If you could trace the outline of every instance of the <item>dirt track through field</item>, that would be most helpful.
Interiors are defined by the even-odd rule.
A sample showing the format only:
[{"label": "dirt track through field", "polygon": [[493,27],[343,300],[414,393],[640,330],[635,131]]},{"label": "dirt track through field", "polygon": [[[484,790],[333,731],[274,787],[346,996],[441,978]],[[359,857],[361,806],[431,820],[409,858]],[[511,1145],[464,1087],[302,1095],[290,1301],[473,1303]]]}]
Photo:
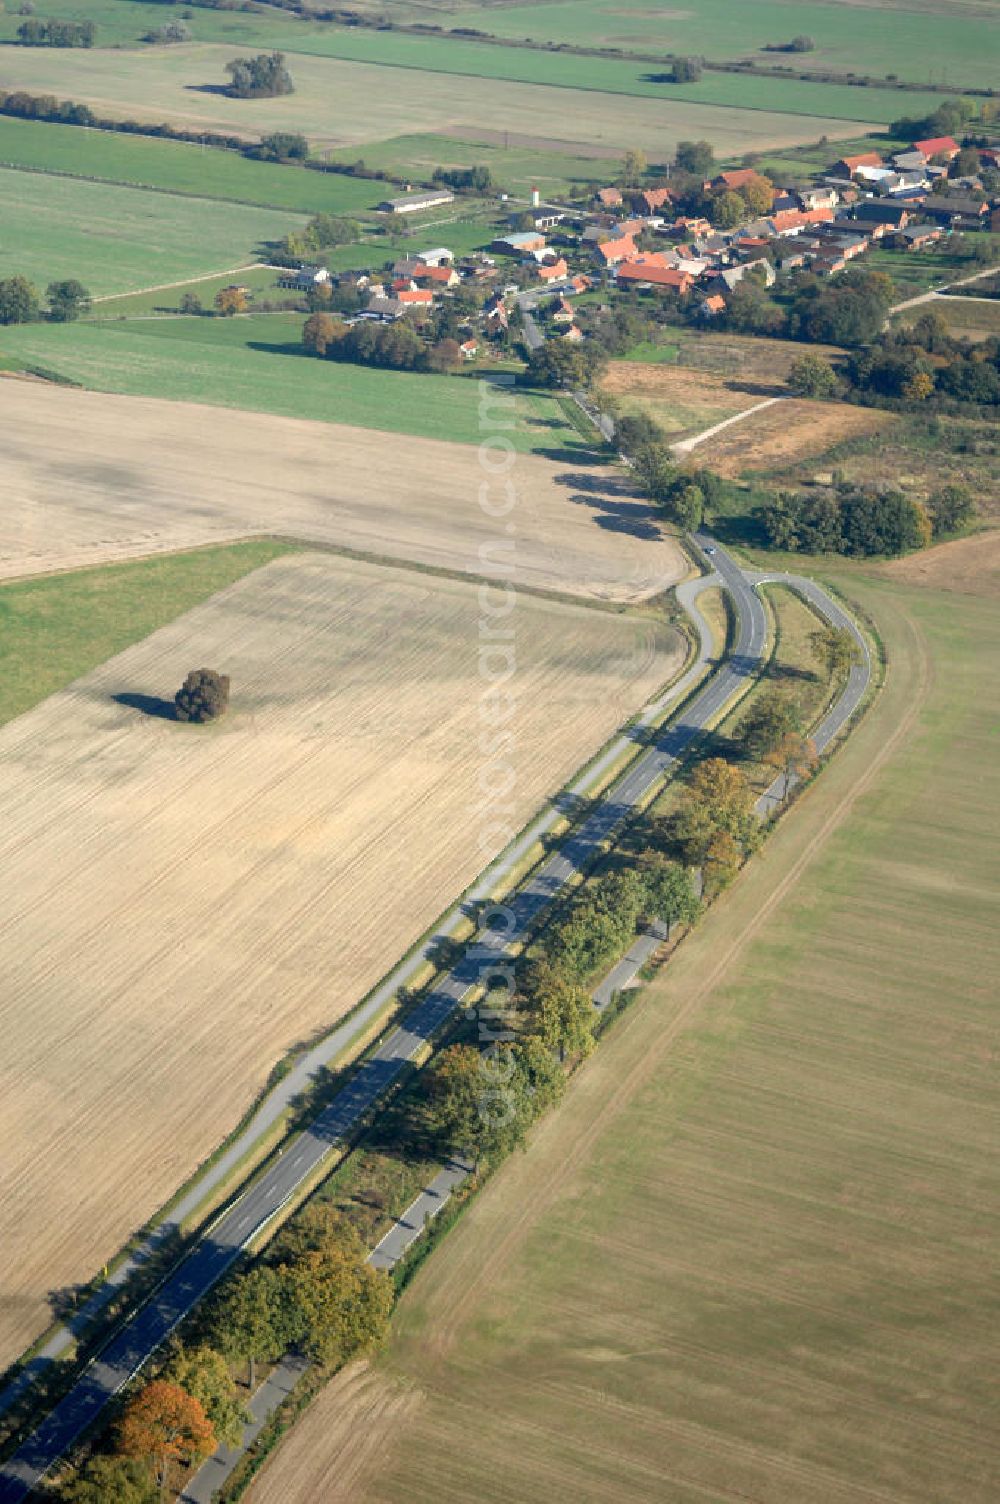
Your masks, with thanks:
[{"label": "dirt track through field", "polygon": [[[476,586],[314,554],[285,558],[246,578],[15,721],[0,734],[0,856],[6,877],[0,907],[6,985],[0,1009],[5,1045],[0,1095],[6,1181],[0,1223],[7,1275],[0,1319],[0,1364],[43,1326],[45,1291],[89,1277],[172,1192],[236,1123],[282,1052],[346,1013],[504,843],[479,810],[479,592]],[[511,816],[518,825],[680,665],[677,634],[650,621],[524,598],[516,610]],[[202,730],[163,719],[159,699],[201,662],[233,674],[235,704],[223,724]]]},{"label": "dirt track through field", "polygon": [[261,533],[275,533],[489,577],[512,569],[516,583],[609,600],[636,600],[665,589],[686,573],[688,565],[675,542],[662,534],[655,509],[626,492],[621,477],[608,467],[518,454],[507,470],[503,451],[491,450],[484,460],[475,446],[190,404],[54,388],[37,382],[10,380],[0,383],[4,422],[0,435],[0,461],[5,481],[0,531],[0,579],[106,562]]}]

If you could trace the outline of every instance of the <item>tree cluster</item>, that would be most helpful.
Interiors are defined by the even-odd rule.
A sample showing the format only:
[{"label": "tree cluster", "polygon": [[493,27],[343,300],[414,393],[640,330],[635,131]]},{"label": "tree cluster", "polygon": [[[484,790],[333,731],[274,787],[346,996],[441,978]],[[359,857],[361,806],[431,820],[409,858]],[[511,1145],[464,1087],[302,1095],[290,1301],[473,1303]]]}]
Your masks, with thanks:
[{"label": "tree cluster", "polygon": [[920,502],[898,490],[863,487],[844,482],[837,487],[798,492],[779,492],[756,512],[767,546],[794,552],[835,553],[857,557],[897,555],[926,546],[932,536],[932,523],[927,510]]},{"label": "tree cluster", "polygon": [[230,96],[247,99],[284,96],[294,92],[294,84],[282,53],[277,51],[270,53],[262,53],[252,57],[235,59],[226,65],[226,70],[232,80],[228,90]]},{"label": "tree cluster", "polygon": [[867,344],[878,336],[886,320],[894,292],[891,280],[885,273],[849,267],[835,279],[821,279],[810,273],[797,274],[793,282],[786,316],[786,327],[789,337],[811,342],[855,346]]},{"label": "tree cluster", "polygon": [[701,57],[675,56],[670,60],[669,69],[665,75],[661,75],[662,81],[678,84],[683,84],[699,81],[702,76],[703,64]]},{"label": "tree cluster", "polygon": [[662,822],[662,842],[668,852],[675,852],[687,866],[700,866],[703,871],[705,892],[711,894],[718,891],[730,881],[744,859],[756,849],[760,840],[760,824],[754,811],[755,795],[740,767],[718,756],[699,763],[692,772],[677,811]]},{"label": "tree cluster", "polygon": [[92,48],[96,37],[96,26],[90,19],[84,21],[28,19],[17,27],[17,40],[21,45],[29,47],[71,48]]},{"label": "tree cluster", "polygon": [[570,345],[564,341],[551,340],[529,354],[525,369],[518,377],[519,384],[535,387],[556,388],[586,388],[598,379],[606,364],[607,356],[603,350],[591,344]]},{"label": "tree cluster", "polygon": [[571,901],[565,914],[547,928],[541,945],[547,964],[566,981],[580,985],[626,950],[643,920],[660,919],[668,924],[693,921],[699,907],[687,873],[651,847],[644,851],[633,867],[609,872],[592,884],[580,898]]},{"label": "tree cluster", "polygon": [[386,325],[366,321],[348,326],[330,314],[318,312],[310,316],[303,327],[303,345],[310,352],[329,359],[395,370],[423,371],[430,367],[430,347],[405,318]]},{"label": "tree cluster", "polygon": [[920,117],[903,117],[889,125],[888,132],[894,138],[905,141],[914,141],[950,135],[960,135],[976,116],[976,106],[971,100],[957,96],[947,98],[930,113]]},{"label": "tree cluster", "polygon": [[324,252],[337,246],[354,243],[361,237],[361,225],[352,219],[322,212],[313,216],[302,230],[290,232],[281,242],[281,253],[291,260],[300,262],[314,259]]},{"label": "tree cluster", "polygon": [[810,52],[815,49],[816,44],[812,37],[804,34],[800,34],[792,38],[789,42],[778,44],[765,44],[762,50],[768,52],[789,53],[793,54]]},{"label": "tree cluster", "polygon": [[380,1344],[385,1335],[394,1297],[388,1275],[369,1266],[358,1232],[326,1201],[310,1203],[277,1238],[268,1251],[249,1270],[228,1281],[215,1302],[207,1322],[213,1346],[231,1361],[248,1364],[251,1388],[254,1383],[257,1361],[274,1361],[291,1349],[332,1368],[358,1353]]},{"label": "tree cluster", "polygon": [[143,36],[142,40],[155,45],[170,45],[184,43],[190,41],[192,37],[191,27],[184,20],[174,20],[152,29]]},{"label": "tree cluster", "polygon": [[300,133],[284,132],[271,132],[262,137],[257,152],[258,157],[263,160],[282,162],[304,162],[309,156],[309,144],[307,138]]},{"label": "tree cluster", "polygon": [[433,174],[433,181],[456,191],[486,195],[491,192],[495,186],[491,171],[487,166],[478,165],[468,168],[437,168]]},{"label": "tree cluster", "polygon": [[937,406],[952,402],[990,407],[1000,404],[1000,340],[996,336],[978,342],[954,337],[938,313],[925,313],[913,324],[881,334],[869,348],[856,352],[848,362],[843,375],[861,397],[910,407],[925,405],[931,398]]},{"label": "tree cluster", "polygon": [[[0,326],[33,322],[43,317],[42,302],[35,286],[20,274],[0,281]],[[45,295],[47,306],[45,316],[52,322],[71,322],[90,309],[91,303],[89,291],[77,279],[68,279],[48,284]]]}]

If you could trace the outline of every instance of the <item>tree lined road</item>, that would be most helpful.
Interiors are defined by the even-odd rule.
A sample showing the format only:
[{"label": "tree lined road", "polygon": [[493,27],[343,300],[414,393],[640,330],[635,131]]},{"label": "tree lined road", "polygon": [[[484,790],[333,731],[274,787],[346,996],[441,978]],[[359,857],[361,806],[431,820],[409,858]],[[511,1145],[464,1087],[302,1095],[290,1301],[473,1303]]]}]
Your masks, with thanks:
[{"label": "tree lined road", "polygon": [[[214,1286],[249,1245],[320,1170],[334,1146],[352,1137],[387,1091],[476,988],[491,967],[504,960],[566,885],[595,861],[610,838],[641,805],[685,751],[762,668],[768,645],[767,618],[753,582],[707,532],[699,531],[693,539],[732,598],[737,622],[734,648],[677,717],[653,736],[652,744],[631,763],[565,841],[503,906],[488,905],[478,933],[446,976],[386,1038],[308,1128],[282,1151],[260,1178],[209,1226],[183,1261],[109,1343],[21,1448],[0,1470],[0,1504],[17,1504],[98,1417],[107,1403],[149,1359],[176,1326]],[[631,735],[636,742],[650,734],[641,723]],[[706,637],[703,630],[700,661],[706,657]],[[861,695],[838,719],[842,725]],[[821,610],[833,621],[826,596]]]}]

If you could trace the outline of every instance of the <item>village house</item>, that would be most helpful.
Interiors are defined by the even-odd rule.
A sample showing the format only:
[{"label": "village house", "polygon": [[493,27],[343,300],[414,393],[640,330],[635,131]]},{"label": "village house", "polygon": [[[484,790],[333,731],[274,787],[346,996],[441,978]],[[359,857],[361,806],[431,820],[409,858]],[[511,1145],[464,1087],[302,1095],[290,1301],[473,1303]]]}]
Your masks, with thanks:
[{"label": "village house", "polygon": [[706,190],[722,190],[737,192],[742,188],[757,180],[760,175],[754,168],[746,168],[720,172],[711,182],[705,185]]},{"label": "village house", "polygon": [[879,201],[866,201],[857,205],[854,210],[854,219],[867,226],[879,226],[900,229],[904,228],[912,214],[912,208],[902,203],[893,203],[881,200]]},{"label": "village house", "polygon": [[941,239],[944,233],[941,226],[921,224],[914,226],[908,226],[893,235],[892,241],[894,245],[906,250],[921,250]]},{"label": "village house", "polygon": [[575,317],[574,311],[570,302],[564,297],[560,297],[551,316],[553,323],[562,324],[573,324]]},{"label": "village house", "polygon": [[475,358],[478,353],[478,343],[474,340],[470,339],[461,344],[459,348],[464,359],[471,360]]},{"label": "village house", "polygon": [[406,215],[420,212],[454,202],[455,195],[444,188],[426,191],[410,192],[403,197],[384,200],[377,206],[380,211],[386,213]]},{"label": "village house", "polygon": [[717,317],[725,312],[726,308],[725,298],[720,294],[714,294],[704,298],[699,305],[699,313],[703,318],[710,319]]},{"label": "village house", "polygon": [[606,241],[597,246],[595,252],[598,262],[607,269],[612,269],[622,262],[635,259],[639,254],[638,249],[631,237],[622,238]]},{"label": "village house", "polygon": [[565,279],[568,275],[569,268],[566,261],[562,256],[537,265],[537,276],[544,284]]},{"label": "village house", "polygon": [[572,325],[564,331],[563,337],[573,343],[583,341],[584,335],[577,325]]},{"label": "village house", "polygon": [[894,167],[899,171],[923,170],[927,160],[922,152],[912,147],[911,149],[893,154],[891,159]]},{"label": "village house", "polygon": [[859,168],[880,168],[884,165],[882,156],[877,152],[873,151],[851,156],[845,156],[834,163],[830,170],[830,175],[836,178],[842,178],[853,179],[857,173]]},{"label": "village house", "polygon": [[596,197],[603,207],[608,208],[616,208],[621,206],[623,202],[623,196],[621,190],[616,187],[605,187],[597,191]]},{"label": "village house", "polygon": [[403,289],[395,292],[395,300],[405,308],[412,307],[427,307],[433,304],[433,293],[427,289]]},{"label": "village house", "polygon": [[960,147],[950,135],[934,138],[929,138],[913,143],[913,150],[921,153],[926,162],[936,158],[950,161],[959,154]]},{"label": "village house", "polygon": [[326,267],[312,266],[305,266],[298,269],[290,269],[282,271],[277,278],[277,287],[301,291],[311,291],[316,288],[330,283],[330,273]]},{"label": "village house", "polygon": [[832,186],[814,186],[796,190],[795,196],[801,208],[805,210],[826,209],[835,209],[840,200],[840,194],[837,189]]},{"label": "village house", "polygon": [[417,283],[430,286],[434,290],[441,290],[454,287],[460,284],[461,279],[454,267],[447,265],[424,265],[420,264],[412,273],[412,280]]},{"label": "village house", "polygon": [[671,201],[672,195],[669,188],[661,187],[662,188],[645,189],[640,196],[641,200],[648,213],[651,215]]},{"label": "village house", "polygon": [[440,267],[454,262],[454,256],[450,249],[443,247],[436,247],[418,254],[416,259],[427,266]]},{"label": "village house", "polygon": [[684,297],[694,285],[694,280],[689,274],[670,267],[654,264],[653,258],[641,257],[635,260],[626,262],[616,267],[615,278],[617,285],[675,291]]},{"label": "village house", "polygon": [[990,204],[984,195],[948,195],[940,198],[928,197],[922,205],[922,211],[931,217],[939,224],[953,228],[977,228],[985,224]]},{"label": "village house", "polygon": [[545,250],[546,243],[544,235],[536,231],[512,231],[494,240],[490,248],[512,255],[526,255]]}]

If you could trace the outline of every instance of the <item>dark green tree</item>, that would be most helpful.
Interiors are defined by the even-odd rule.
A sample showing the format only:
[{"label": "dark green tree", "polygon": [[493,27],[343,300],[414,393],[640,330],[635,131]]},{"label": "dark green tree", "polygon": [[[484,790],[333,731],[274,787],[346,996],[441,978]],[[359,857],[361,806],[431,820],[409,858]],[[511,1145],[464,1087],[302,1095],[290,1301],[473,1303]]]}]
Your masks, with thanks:
[{"label": "dark green tree", "polygon": [[82,314],[88,312],[91,306],[91,298],[87,289],[76,278],[48,284],[46,295],[48,303],[48,318],[54,322],[67,322],[76,320]]},{"label": "dark green tree", "polygon": [[39,317],[39,300],[37,291],[27,279],[19,274],[0,281],[0,324],[7,325],[31,322]]},{"label": "dark green tree", "polygon": [[230,685],[229,676],[220,674],[214,670],[204,668],[191,671],[175,697],[175,714],[178,721],[202,723],[218,718],[228,709]]}]

